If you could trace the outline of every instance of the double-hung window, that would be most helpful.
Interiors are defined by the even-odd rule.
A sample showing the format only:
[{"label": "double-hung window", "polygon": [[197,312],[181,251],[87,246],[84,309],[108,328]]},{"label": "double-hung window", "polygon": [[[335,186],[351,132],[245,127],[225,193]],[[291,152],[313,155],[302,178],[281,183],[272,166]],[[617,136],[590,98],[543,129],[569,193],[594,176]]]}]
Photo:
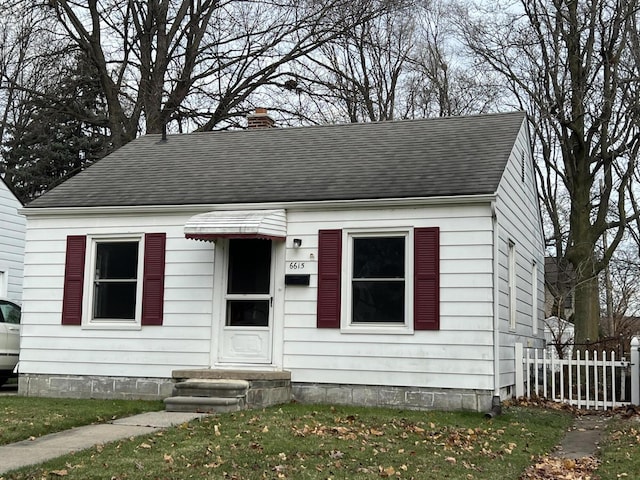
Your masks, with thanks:
[{"label": "double-hung window", "polygon": [[348,275],[343,290],[345,297],[342,328],[347,331],[351,329],[355,331],[387,329],[398,332],[412,331],[412,264],[412,250],[410,246],[410,231],[359,232],[346,232],[347,240],[347,249],[343,264]]},{"label": "double-hung window", "polygon": [[107,238],[95,237],[91,239],[90,248],[89,280],[86,310],[87,314],[88,326],[120,325],[139,326],[141,317],[142,275],[142,263],[144,243],[141,236]]},{"label": "double-hung window", "polygon": [[138,280],[141,275],[140,268],[140,238],[135,239],[101,240],[94,240],[94,258],[92,308],[91,321],[135,321],[137,308],[140,303],[138,297],[139,289]]},{"label": "double-hung window", "polygon": [[406,273],[407,269],[406,254],[406,239],[403,234],[393,236],[354,236],[352,240],[351,265],[352,269],[351,282],[351,322],[355,324],[403,324],[405,320],[406,288]]}]

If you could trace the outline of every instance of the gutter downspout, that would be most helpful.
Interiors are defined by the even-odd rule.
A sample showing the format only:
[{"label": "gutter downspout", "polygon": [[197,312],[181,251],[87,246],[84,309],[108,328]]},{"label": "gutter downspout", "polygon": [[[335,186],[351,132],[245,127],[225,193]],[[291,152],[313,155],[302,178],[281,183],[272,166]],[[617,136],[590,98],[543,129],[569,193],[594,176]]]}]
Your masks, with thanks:
[{"label": "gutter downspout", "polygon": [[499,272],[499,231],[497,217],[497,211],[495,201],[491,201],[492,221],[492,229],[493,243],[492,247],[493,253],[493,345],[493,391],[492,406],[490,411],[485,414],[486,418],[492,418],[501,413],[500,384],[500,357],[499,353],[500,349],[499,314]]}]

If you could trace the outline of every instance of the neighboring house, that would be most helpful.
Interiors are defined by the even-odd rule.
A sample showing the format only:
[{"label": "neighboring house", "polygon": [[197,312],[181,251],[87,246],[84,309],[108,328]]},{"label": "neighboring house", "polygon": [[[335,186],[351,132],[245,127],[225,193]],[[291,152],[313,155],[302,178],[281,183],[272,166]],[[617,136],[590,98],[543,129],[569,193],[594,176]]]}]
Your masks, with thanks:
[{"label": "neighboring house", "polygon": [[1,176],[0,179],[0,294],[0,298],[6,298],[20,303],[22,295],[24,250],[25,242],[26,218],[17,212],[23,206]]},{"label": "neighboring house", "polygon": [[550,358],[559,359],[571,358],[573,350],[574,336],[574,324],[555,316],[551,316],[544,320],[544,333],[547,352]]},{"label": "neighboring house", "polygon": [[[488,409],[496,399],[510,397],[514,383],[514,344],[543,345],[543,241],[526,116],[520,112],[479,116],[292,128],[263,128],[138,138],[25,207],[28,220],[23,328],[19,393],[33,395],[159,398],[170,395],[174,369],[233,369],[290,371],[293,395],[299,401],[401,406],[408,408]],[[272,122],[265,112],[254,115],[249,123]]]}]

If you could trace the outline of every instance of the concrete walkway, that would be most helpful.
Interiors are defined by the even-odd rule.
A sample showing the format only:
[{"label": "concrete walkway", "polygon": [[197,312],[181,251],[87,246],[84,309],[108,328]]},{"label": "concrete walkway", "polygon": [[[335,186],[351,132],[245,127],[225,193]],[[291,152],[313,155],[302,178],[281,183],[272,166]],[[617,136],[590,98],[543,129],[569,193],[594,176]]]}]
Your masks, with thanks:
[{"label": "concrete walkway", "polygon": [[600,442],[606,429],[607,423],[610,417],[603,415],[584,415],[576,417],[573,425],[566,433],[561,443],[556,450],[555,456],[562,458],[577,459],[594,456],[598,453]]},{"label": "concrete walkway", "polygon": [[106,424],[91,425],[79,427],[37,438],[3,446],[0,446],[0,474],[22,467],[39,464],[46,461],[60,456],[90,448],[98,444],[103,444],[134,436],[145,435],[199,418],[207,414],[157,411],[145,413],[116,420]]}]

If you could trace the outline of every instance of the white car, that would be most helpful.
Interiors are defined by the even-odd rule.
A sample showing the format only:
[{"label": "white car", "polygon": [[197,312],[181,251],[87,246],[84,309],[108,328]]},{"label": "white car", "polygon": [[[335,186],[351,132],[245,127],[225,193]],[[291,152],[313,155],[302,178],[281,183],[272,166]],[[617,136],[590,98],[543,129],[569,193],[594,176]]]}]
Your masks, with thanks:
[{"label": "white car", "polygon": [[9,300],[0,298],[0,387],[12,376],[19,357],[20,331],[20,325],[21,309],[19,305]]}]

